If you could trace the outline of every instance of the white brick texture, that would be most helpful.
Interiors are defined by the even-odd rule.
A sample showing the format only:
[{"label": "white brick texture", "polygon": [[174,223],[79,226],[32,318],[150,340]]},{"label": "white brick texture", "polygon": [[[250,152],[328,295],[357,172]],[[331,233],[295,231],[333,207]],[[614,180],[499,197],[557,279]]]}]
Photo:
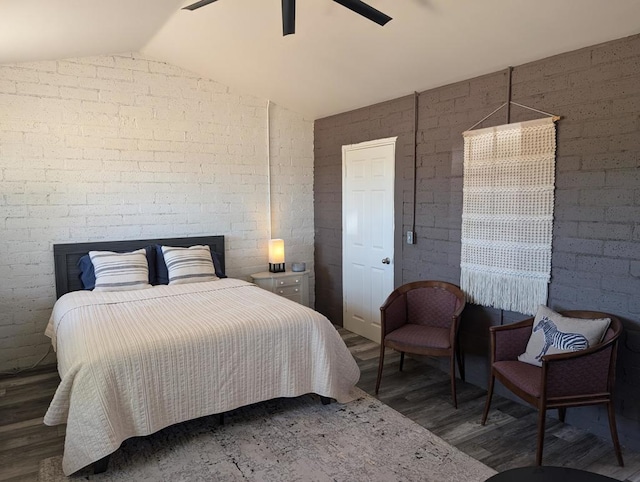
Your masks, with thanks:
[{"label": "white brick texture", "polygon": [[[269,226],[269,178],[271,182],[273,236],[285,238],[288,262],[303,261],[313,269],[313,122],[272,103],[268,120],[267,100],[235,92],[220,83],[137,54],[0,65],[0,372],[31,366],[46,353],[49,341],[43,334],[55,297],[52,244],[88,241],[225,234],[228,275],[241,278],[266,269]],[[271,171],[268,167],[268,152],[271,158]],[[45,362],[55,361],[51,354]],[[267,122],[271,133],[267,140]]]}]

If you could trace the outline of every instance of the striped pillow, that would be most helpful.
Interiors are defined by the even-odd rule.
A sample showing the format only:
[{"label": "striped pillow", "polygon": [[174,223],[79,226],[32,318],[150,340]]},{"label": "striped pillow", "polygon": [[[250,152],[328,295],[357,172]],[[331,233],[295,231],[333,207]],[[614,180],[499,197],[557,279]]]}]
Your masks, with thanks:
[{"label": "striped pillow", "polygon": [[197,245],[186,248],[162,246],[162,250],[165,262],[168,270],[169,284],[182,284],[198,282],[211,281],[219,279],[216,275],[209,246]]},{"label": "striped pillow", "polygon": [[131,252],[125,253],[119,253],[107,251],[90,251],[89,255],[95,271],[96,281],[94,290],[99,291],[117,291],[132,290],[150,288],[149,279],[149,271],[145,248]]}]

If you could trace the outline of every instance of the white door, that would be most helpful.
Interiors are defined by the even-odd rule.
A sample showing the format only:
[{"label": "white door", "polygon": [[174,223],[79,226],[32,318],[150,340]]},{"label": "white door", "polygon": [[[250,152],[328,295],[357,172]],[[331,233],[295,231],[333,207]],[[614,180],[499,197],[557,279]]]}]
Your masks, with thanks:
[{"label": "white door", "polygon": [[343,322],[345,328],[369,339],[380,342],[380,307],[394,287],[394,204],[395,150],[396,137],[347,146],[343,146]]}]

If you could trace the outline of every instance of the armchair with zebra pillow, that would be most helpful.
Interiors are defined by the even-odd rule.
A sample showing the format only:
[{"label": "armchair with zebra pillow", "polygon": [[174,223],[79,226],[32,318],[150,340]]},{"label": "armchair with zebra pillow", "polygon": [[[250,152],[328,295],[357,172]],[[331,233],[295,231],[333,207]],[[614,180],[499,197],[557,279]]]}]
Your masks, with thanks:
[{"label": "armchair with zebra pillow", "polygon": [[618,340],[623,331],[622,322],[615,316],[602,312],[574,310],[557,313],[544,306],[540,306],[535,317],[531,317],[516,323],[490,327],[491,345],[491,369],[485,407],[481,423],[485,424],[488,418],[495,381],[501,382],[503,386],[525,401],[538,409],[538,427],[536,465],[542,465],[546,412],[551,409],[558,409],[559,419],[564,422],[567,407],[605,404],[607,408],[611,435],[618,463],[623,466],[623,459],[616,428],[613,395],[615,384],[615,366]]},{"label": "armchair with zebra pillow", "polygon": [[566,317],[552,310],[542,304],[538,309],[532,327],[532,331],[524,353],[518,356],[519,361],[538,366],[542,365],[541,356],[586,349],[600,343],[610,324],[610,318],[588,319]]}]

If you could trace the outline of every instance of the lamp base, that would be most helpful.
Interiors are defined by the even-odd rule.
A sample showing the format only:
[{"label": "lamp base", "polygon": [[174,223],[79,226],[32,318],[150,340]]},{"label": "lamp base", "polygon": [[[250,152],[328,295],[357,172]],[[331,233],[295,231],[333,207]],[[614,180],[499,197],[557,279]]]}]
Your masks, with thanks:
[{"label": "lamp base", "polygon": [[269,272],[275,273],[284,272],[285,272],[285,263],[269,263]]}]

